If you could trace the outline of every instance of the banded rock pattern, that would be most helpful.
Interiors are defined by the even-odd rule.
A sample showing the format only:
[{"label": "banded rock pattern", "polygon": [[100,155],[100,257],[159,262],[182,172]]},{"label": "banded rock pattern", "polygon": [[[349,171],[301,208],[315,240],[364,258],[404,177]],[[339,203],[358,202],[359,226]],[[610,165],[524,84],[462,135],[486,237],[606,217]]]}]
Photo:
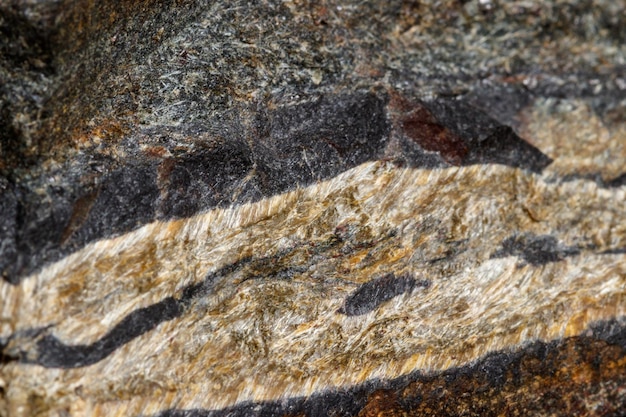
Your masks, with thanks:
[{"label": "banded rock pattern", "polygon": [[[457,2],[260,3],[150,2],[15,2],[0,7],[3,14],[2,111],[0,290],[0,415],[132,415],[157,416],[286,415],[619,415],[625,407],[626,176],[626,84],[622,2],[523,3]],[[581,26],[561,23],[575,17]],[[18,40],[27,51],[15,53]]]}]

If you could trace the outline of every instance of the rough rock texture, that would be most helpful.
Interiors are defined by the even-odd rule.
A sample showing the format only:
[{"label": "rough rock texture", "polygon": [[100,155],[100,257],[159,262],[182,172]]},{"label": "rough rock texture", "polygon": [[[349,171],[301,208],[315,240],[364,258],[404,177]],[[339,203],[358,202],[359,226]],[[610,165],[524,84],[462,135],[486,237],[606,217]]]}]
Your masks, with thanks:
[{"label": "rough rock texture", "polygon": [[308,1],[265,2],[6,0],[0,8],[0,416],[109,415],[183,416],[260,415],[621,415],[626,407],[626,34],[626,1]]}]

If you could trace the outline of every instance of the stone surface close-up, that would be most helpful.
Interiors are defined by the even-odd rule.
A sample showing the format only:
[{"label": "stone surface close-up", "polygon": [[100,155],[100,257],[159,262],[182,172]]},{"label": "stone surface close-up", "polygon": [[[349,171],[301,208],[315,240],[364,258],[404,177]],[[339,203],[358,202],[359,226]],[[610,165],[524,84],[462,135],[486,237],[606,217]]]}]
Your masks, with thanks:
[{"label": "stone surface close-up", "polygon": [[626,0],[508,1],[493,0],[389,1],[168,1],[0,0],[0,416],[380,416],[620,416],[626,413]]}]

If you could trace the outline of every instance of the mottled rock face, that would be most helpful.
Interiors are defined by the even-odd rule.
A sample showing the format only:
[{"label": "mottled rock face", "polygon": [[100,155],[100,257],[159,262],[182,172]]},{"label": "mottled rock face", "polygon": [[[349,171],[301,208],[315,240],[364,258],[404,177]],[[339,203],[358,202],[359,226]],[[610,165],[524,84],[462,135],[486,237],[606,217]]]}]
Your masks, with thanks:
[{"label": "mottled rock face", "polygon": [[479,1],[251,2],[9,0],[0,9],[0,415],[156,415],[160,416],[281,415],[617,415],[624,408],[626,248],[626,4],[622,1],[521,2]]}]

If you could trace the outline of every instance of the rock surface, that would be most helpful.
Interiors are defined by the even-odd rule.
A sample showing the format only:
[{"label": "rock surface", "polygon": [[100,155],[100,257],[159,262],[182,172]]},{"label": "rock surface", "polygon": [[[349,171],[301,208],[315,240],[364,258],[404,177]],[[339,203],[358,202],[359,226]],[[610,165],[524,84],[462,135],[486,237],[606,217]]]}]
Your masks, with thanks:
[{"label": "rock surface", "polygon": [[574,0],[566,2],[512,1],[268,1],[264,2],[8,0],[0,10],[0,416],[53,415],[366,415],[618,415],[626,406],[626,322],[626,1]]}]

